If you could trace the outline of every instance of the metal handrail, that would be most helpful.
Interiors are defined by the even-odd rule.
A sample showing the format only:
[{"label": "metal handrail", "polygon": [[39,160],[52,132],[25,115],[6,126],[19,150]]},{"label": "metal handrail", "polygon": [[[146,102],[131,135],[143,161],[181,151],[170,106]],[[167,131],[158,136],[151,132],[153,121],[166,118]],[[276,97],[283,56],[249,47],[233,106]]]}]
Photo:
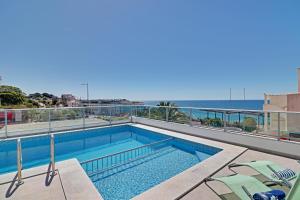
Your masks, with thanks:
[{"label": "metal handrail", "polygon": [[18,168],[17,175],[17,180],[18,180],[16,185],[18,186],[23,184],[24,183],[22,179],[22,151],[21,140],[22,139],[18,138],[17,143],[17,170]]},{"label": "metal handrail", "polygon": [[[72,109],[86,112],[88,116],[90,114],[89,109],[97,115],[108,117],[109,118],[105,119],[109,125],[115,124],[112,121],[112,116],[116,113],[127,113],[128,122],[132,121],[132,116],[138,116],[138,109],[144,109],[149,112],[143,114],[148,116],[150,120],[152,116],[151,113],[154,108],[165,108],[167,112],[160,116],[158,120],[170,121],[167,110],[171,111],[170,110],[174,108],[178,109],[180,112],[184,112],[190,120],[188,124],[193,125],[194,115],[193,117],[193,112],[202,111],[209,113],[211,112],[219,114],[222,114],[223,126],[225,132],[226,130],[226,124],[231,125],[227,122],[226,115],[235,114],[256,115],[259,121],[261,115],[263,120],[267,115],[274,113],[284,117],[284,114],[300,114],[300,112],[282,111],[271,111],[235,109],[204,108],[196,107],[178,107],[170,106],[148,105],[126,105],[115,104],[111,105],[103,105],[84,107],[63,107],[57,108],[19,109],[1,109],[5,114],[5,119],[6,117],[4,130],[4,138],[8,138],[11,137],[8,133],[17,132],[21,133],[13,137],[17,137],[20,136],[22,131],[36,130],[32,135],[39,135],[44,133],[46,129],[48,129],[49,134],[55,130],[55,127],[53,127],[54,121],[59,121],[64,119],[56,120],[54,116],[52,116],[51,111],[60,110],[72,110]],[[27,110],[33,110],[46,112],[49,111],[47,120],[49,124],[47,128],[45,128],[40,129],[32,127],[26,130],[19,128],[13,131],[8,128],[9,124],[7,126],[7,115],[8,111],[18,111]],[[81,124],[77,125],[72,124],[59,127],[66,127],[66,130],[72,129],[73,127],[79,129],[83,128],[87,128],[86,123],[86,114],[76,117],[76,119],[83,119]],[[127,110],[122,111],[117,108],[128,108],[128,112]],[[277,129],[278,133],[278,137],[280,140],[280,129]],[[102,107],[105,112],[100,112]],[[280,117],[276,120],[280,123]],[[97,114],[97,110],[92,109],[98,109],[99,113]],[[99,126],[103,125],[98,122]],[[186,113],[183,109],[187,109]],[[264,125],[264,121],[262,121],[262,125]],[[28,122],[24,122],[20,124],[27,123]],[[257,132],[259,127],[257,126]],[[39,116],[39,113],[36,114]]]},{"label": "metal handrail", "polygon": [[141,105],[137,105],[133,104],[127,105],[117,104],[113,104],[115,105],[103,105],[84,107],[68,107],[48,108],[32,108],[12,109],[0,109],[1,112],[8,111],[17,111],[36,110],[54,110],[73,109],[77,109],[102,108],[121,107],[158,107],[164,108],[169,107],[167,108],[187,109],[192,109],[210,111],[218,111],[223,112],[221,111],[234,112],[239,112],[244,113],[242,112],[257,113],[285,113],[296,114],[300,114],[300,112],[294,111],[271,110],[261,110],[241,109],[231,109],[219,108],[199,107],[179,106],[173,107],[175,106],[168,106],[148,105],[147,104]]},{"label": "metal handrail", "polygon": [[50,139],[50,159],[52,171],[52,176],[55,176],[56,175],[55,166],[55,147],[54,134],[51,134]]},{"label": "metal handrail", "polygon": [[[120,152],[104,156],[86,161],[80,163],[85,170],[88,176],[92,176],[109,170],[114,169],[139,159],[144,158],[157,152],[157,150],[151,148],[148,153],[140,154],[140,149],[144,149],[148,147],[154,146],[158,144],[164,143],[173,139],[174,138],[169,138],[167,139],[155,142],[135,148],[130,149]],[[131,152],[131,155],[126,158],[130,157],[130,159],[125,159],[126,155],[127,152]],[[99,169],[99,161],[101,161],[101,166]],[[133,152],[135,152],[135,157],[132,156]],[[119,162],[116,162],[117,159],[119,155]],[[88,170],[90,165],[92,170]],[[123,155],[124,160],[123,161],[121,157]],[[96,166],[96,169],[93,167]],[[105,163],[106,160],[106,165]]]},{"label": "metal handrail", "polygon": [[164,140],[162,140],[155,142],[144,145],[139,147],[133,148],[123,151],[112,154],[111,154],[97,158],[92,159],[81,162],[79,163],[81,164],[85,164],[89,162],[91,162],[105,158],[113,156],[124,153],[135,150],[142,148],[143,148],[155,145],[161,143],[174,139],[175,138],[170,137],[172,138],[168,138]]},{"label": "metal handrail", "polygon": [[[17,181],[16,185],[19,186],[23,184],[24,183],[22,175],[23,166],[22,151],[22,143],[21,139],[23,138],[18,138],[17,141]],[[54,134],[51,134],[50,139],[50,163],[52,170],[52,174],[50,175],[54,176],[56,175],[55,166],[55,149]]]},{"label": "metal handrail", "polygon": [[79,106],[75,107],[59,107],[43,108],[27,108],[13,109],[15,108],[11,109],[5,109],[1,108],[0,111],[2,111],[2,112],[6,110],[9,111],[19,111],[36,110],[54,110],[71,109],[81,109],[86,108],[84,109],[93,108],[97,108],[101,107],[105,108],[116,107],[125,107],[136,106],[140,106],[142,105],[129,104],[131,105],[114,104],[112,105],[104,105],[92,106],[84,107],[86,106],[77,107]]}]

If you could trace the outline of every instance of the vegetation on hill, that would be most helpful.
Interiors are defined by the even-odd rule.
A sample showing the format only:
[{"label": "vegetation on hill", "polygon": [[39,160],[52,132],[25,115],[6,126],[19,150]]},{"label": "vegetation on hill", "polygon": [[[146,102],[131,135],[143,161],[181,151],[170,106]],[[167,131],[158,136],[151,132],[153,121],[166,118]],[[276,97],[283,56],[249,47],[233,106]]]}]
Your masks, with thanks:
[{"label": "vegetation on hill", "polygon": [[[152,107],[151,110],[150,114],[150,118],[160,120],[166,120],[167,117],[169,121],[184,123],[186,122],[190,119],[189,118],[184,112],[180,111],[180,110],[176,104],[169,102],[159,102],[161,103],[157,104],[157,107]],[[138,110],[137,116],[147,116],[149,115],[148,111],[149,113],[148,109],[141,109],[143,110]],[[165,111],[167,110],[168,112]]]},{"label": "vegetation on hill", "polygon": [[59,103],[59,98],[56,96],[52,94],[46,93],[32,93],[34,94],[29,94],[28,97],[30,99],[33,101],[37,102],[44,105],[46,107],[50,107],[58,105],[60,102]]},{"label": "vegetation on hill", "polygon": [[3,108],[27,108],[44,107],[49,107],[58,104],[58,97],[48,93],[37,93],[31,94],[27,96],[26,95],[20,88],[12,86],[5,85],[1,85],[0,88],[0,100],[1,102],[0,107]]},{"label": "vegetation on hill", "polygon": [[1,86],[0,87],[0,94],[1,106],[5,107],[10,106],[15,106],[22,105],[26,103],[26,97],[25,93],[22,92],[22,90],[16,87],[12,86],[3,85]]}]

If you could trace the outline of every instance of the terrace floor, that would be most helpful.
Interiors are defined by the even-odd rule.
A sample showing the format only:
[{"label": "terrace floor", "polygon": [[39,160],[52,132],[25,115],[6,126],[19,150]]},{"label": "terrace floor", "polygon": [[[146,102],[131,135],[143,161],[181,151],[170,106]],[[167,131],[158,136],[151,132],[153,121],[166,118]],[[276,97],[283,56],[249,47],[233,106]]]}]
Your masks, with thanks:
[{"label": "terrace floor", "polygon": [[[297,172],[300,172],[300,163],[296,160],[291,159],[279,156],[268,154],[252,150],[248,150],[235,159],[232,163],[248,162],[255,160],[268,160],[278,164],[286,168],[292,169]],[[217,195],[204,183],[200,185],[180,199],[185,200],[207,199],[212,200],[221,200],[221,198]],[[222,198],[235,200],[238,199],[224,184],[217,182],[211,182],[207,183],[220,195],[224,197]],[[237,173],[245,175],[254,176],[260,180],[264,180],[264,178],[255,171],[249,168],[245,167],[239,167],[232,169]],[[214,177],[224,176],[233,174],[233,172],[228,169],[228,166],[226,166],[213,176]],[[274,188],[282,189],[277,187]]]},{"label": "terrace floor", "polygon": [[[16,137],[24,135],[30,135],[39,133],[48,132],[49,130],[49,122],[32,122],[30,123],[8,124],[7,129],[8,133],[6,134],[10,137]],[[63,120],[51,121],[51,130],[54,131],[60,131],[70,129],[78,128],[82,128],[83,126],[83,119],[70,119],[72,120],[65,119],[67,120]],[[85,126],[87,127],[94,126],[104,124],[109,124],[109,122],[101,119],[95,118],[85,118]],[[0,138],[5,138],[6,136],[5,132],[4,127],[0,130]]]},{"label": "terrace floor", "polygon": [[28,200],[38,199],[39,200],[64,200],[68,199],[77,200],[102,200],[102,198],[99,194],[97,190],[84,172],[81,167],[77,160],[73,159],[65,161],[56,163],[56,169],[57,173],[52,179],[51,173],[48,166],[44,166],[23,170],[24,183],[18,187],[16,184],[16,173],[12,173],[6,174],[0,176],[0,199],[17,200],[21,199]]}]

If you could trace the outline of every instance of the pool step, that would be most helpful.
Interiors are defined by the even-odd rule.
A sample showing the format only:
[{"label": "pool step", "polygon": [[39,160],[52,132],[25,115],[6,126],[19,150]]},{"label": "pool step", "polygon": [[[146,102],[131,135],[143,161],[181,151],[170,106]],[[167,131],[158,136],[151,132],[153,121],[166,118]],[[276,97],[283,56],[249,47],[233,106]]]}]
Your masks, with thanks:
[{"label": "pool step", "polygon": [[197,151],[195,151],[196,156],[198,157],[199,161],[202,161],[210,157],[211,155],[201,152]]},{"label": "pool step", "polygon": [[151,161],[151,160],[156,158],[173,152],[178,150],[177,149],[171,146],[166,146],[168,147],[165,147],[156,151],[155,153],[149,154],[141,158],[136,159],[120,165],[112,167],[112,168],[97,172],[89,175],[90,179],[94,182],[99,181],[99,180],[110,176],[116,174],[125,170],[139,165],[143,163]]},{"label": "pool step", "polygon": [[92,176],[92,175],[100,173],[104,171],[110,170],[128,163],[148,156],[154,154],[161,149],[171,144],[168,142],[174,138],[167,138],[167,139],[151,143],[146,145],[131,149],[105,156],[90,160],[82,162],[81,163],[82,166],[86,172],[88,176]]}]

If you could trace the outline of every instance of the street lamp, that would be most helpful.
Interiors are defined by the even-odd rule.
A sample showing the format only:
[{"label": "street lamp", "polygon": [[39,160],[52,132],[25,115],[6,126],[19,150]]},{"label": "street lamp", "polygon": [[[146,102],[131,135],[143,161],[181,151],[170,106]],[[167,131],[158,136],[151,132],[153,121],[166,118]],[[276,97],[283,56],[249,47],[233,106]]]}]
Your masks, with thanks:
[{"label": "street lamp", "polygon": [[87,83],[83,83],[80,85],[86,86],[87,98],[88,106],[90,106],[89,97],[89,84]]}]

